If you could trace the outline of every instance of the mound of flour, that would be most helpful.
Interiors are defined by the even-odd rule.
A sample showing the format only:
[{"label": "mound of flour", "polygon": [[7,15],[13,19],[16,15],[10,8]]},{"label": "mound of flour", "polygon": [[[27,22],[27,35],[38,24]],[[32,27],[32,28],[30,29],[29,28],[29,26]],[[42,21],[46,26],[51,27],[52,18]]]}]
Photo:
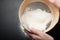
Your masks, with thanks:
[{"label": "mound of flour", "polygon": [[39,30],[43,30],[42,31],[46,29],[47,25],[52,19],[53,17],[51,13],[47,13],[46,11],[42,11],[41,9],[35,9],[37,10],[29,11],[25,13],[21,16],[21,21],[23,22],[23,26],[27,29],[30,30],[28,29],[34,28]]}]

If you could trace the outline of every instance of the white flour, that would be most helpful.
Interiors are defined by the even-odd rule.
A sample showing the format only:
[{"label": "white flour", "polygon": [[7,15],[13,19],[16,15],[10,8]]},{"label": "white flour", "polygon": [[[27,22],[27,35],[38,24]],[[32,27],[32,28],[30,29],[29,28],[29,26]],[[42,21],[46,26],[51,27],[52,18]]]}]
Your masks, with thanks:
[{"label": "white flour", "polygon": [[[22,15],[21,20],[23,22],[23,25],[26,29],[28,29],[28,30],[32,28],[34,28],[39,30],[45,30],[47,26],[48,23],[52,20],[53,17],[51,13],[48,13],[46,11],[43,11],[41,9],[37,9],[37,10],[30,11],[25,13],[25,14]],[[29,28],[29,29],[28,28]]]}]

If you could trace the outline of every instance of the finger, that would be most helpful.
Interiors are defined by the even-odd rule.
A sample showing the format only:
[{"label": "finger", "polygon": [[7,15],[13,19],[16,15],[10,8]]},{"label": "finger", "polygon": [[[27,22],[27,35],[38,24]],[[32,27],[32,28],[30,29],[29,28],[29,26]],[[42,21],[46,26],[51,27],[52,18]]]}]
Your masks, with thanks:
[{"label": "finger", "polygon": [[49,0],[49,2],[50,2],[58,8],[60,9],[60,0]]},{"label": "finger", "polygon": [[33,33],[38,34],[42,31],[32,28],[30,29],[30,31]]},{"label": "finger", "polygon": [[41,40],[40,36],[32,34],[28,34],[33,38],[31,39],[40,40]]},{"label": "finger", "polygon": [[46,39],[48,38],[49,40],[54,38],[52,37],[46,33],[39,30],[33,29],[31,29],[31,32],[38,35],[39,36],[41,37],[39,38]]},{"label": "finger", "polygon": [[34,34],[32,32],[25,29],[24,30],[28,35],[29,33]]},{"label": "finger", "polygon": [[[40,39],[46,39],[47,40],[48,39],[48,40],[53,40],[53,37],[52,37],[46,33],[40,31],[35,29],[31,29],[31,32],[30,32],[26,30],[26,33],[33,38],[39,39],[40,36]],[[37,35],[35,35],[36,33]],[[37,38],[36,36],[38,36]],[[31,33],[31,32],[33,32]],[[32,33],[34,33],[32,34]],[[31,35],[30,35],[31,34]],[[34,35],[33,35],[34,34]]]},{"label": "finger", "polygon": [[39,39],[40,40],[40,37],[39,36],[34,34],[30,32],[25,29],[24,31],[33,39],[31,40],[38,40]]},{"label": "finger", "polygon": [[26,33],[29,32],[28,30],[24,29],[24,30]]},{"label": "finger", "polygon": [[49,2],[54,3],[56,1],[54,0],[49,0]]},{"label": "finger", "polygon": [[60,0],[55,0],[55,4],[59,9],[60,7]]},{"label": "finger", "polygon": [[25,29],[23,30],[27,33],[29,33],[33,34],[38,35],[42,32],[39,30],[38,30],[31,28],[33,29],[29,29],[31,30],[29,31]]},{"label": "finger", "polygon": [[48,38],[48,40],[54,40],[52,36],[51,36],[46,33],[45,33],[43,38]]}]

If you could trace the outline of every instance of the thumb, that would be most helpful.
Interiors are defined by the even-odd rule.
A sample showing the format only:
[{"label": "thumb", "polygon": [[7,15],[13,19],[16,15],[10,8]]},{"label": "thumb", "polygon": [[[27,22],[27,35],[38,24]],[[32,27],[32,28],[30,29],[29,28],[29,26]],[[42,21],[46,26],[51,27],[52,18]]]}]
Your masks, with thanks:
[{"label": "thumb", "polygon": [[49,2],[54,3],[56,1],[54,0],[49,0]]},{"label": "thumb", "polygon": [[60,0],[49,0],[49,2],[53,3],[56,7],[60,9]]}]

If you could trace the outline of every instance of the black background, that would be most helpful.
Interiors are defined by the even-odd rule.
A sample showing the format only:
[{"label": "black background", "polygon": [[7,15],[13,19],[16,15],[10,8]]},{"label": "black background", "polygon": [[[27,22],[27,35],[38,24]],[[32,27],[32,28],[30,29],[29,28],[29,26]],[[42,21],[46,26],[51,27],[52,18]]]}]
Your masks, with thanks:
[{"label": "black background", "polygon": [[[18,16],[18,12],[20,5],[21,4],[23,0],[0,0],[0,40],[31,40],[28,38],[24,36],[26,35],[24,35],[19,27],[19,21]],[[60,23],[58,21],[58,24],[50,31],[47,33],[50,35],[56,40],[60,40]]]}]

